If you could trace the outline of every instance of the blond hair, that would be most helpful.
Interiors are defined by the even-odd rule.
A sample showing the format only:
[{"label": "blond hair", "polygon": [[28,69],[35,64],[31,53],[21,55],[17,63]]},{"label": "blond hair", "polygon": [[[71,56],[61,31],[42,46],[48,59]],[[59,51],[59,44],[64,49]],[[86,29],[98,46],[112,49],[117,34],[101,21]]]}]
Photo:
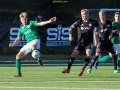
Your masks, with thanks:
[{"label": "blond hair", "polygon": [[82,9],[80,13],[84,12],[89,13],[89,10],[87,9]]},{"label": "blond hair", "polygon": [[29,15],[25,12],[23,12],[18,16],[21,18],[27,18],[28,16]]},{"label": "blond hair", "polygon": [[102,14],[106,15],[106,12],[103,10],[102,10],[98,12],[100,13],[98,14]]}]

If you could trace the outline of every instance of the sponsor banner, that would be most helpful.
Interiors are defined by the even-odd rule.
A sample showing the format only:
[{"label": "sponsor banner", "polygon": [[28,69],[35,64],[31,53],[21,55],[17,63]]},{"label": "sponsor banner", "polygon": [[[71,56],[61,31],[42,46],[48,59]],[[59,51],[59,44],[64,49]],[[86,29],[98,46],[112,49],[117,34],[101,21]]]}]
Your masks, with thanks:
[{"label": "sponsor banner", "polygon": [[[69,35],[68,28],[69,28],[71,24],[49,24],[41,27],[37,27],[38,33],[40,34],[41,40],[41,45],[44,46],[70,46],[71,44],[71,42],[69,40]],[[20,24],[14,23],[10,24],[0,24],[0,33],[1,31],[0,38],[0,47],[7,46],[10,44],[8,43],[13,43],[16,38],[17,38],[17,34],[20,26]],[[26,40],[25,36],[23,35],[21,39],[15,46],[22,46],[26,44],[27,43]],[[78,35],[73,35],[76,36]]]},{"label": "sponsor banner", "polygon": [[69,26],[64,26],[64,28],[61,24],[56,27],[52,28],[47,28],[47,37],[46,46],[62,46],[71,45],[71,42],[69,40],[69,34],[68,30]]}]

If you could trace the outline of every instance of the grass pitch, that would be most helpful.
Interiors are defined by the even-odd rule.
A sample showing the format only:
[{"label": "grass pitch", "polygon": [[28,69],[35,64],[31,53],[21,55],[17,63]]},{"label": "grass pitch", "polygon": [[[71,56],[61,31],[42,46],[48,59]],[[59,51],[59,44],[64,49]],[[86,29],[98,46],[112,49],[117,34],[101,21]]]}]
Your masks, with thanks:
[{"label": "grass pitch", "polygon": [[22,66],[22,73],[23,77],[12,77],[12,75],[16,74],[16,71],[15,66],[0,66],[0,90],[120,90],[120,74],[114,74],[113,71],[113,66],[99,66],[97,71],[96,69],[95,71],[94,66],[91,74],[87,74],[86,70],[89,68],[87,67],[82,77],[78,76],[78,73],[81,68],[81,66],[72,66],[71,71],[69,74],[63,74],[60,72],[64,69],[62,68],[66,68],[68,66],[42,66],[44,67],[36,66]]}]

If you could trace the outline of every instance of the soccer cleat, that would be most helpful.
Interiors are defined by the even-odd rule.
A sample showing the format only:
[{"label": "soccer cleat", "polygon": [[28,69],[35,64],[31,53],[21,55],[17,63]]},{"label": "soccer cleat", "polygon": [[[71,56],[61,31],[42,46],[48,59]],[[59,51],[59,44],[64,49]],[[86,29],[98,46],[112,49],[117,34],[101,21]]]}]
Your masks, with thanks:
[{"label": "soccer cleat", "polygon": [[91,73],[92,68],[91,70],[90,67],[87,71],[87,73]]},{"label": "soccer cleat", "polygon": [[84,71],[85,70],[80,70],[79,74],[78,75],[78,76],[82,76]]},{"label": "soccer cleat", "polygon": [[61,72],[64,73],[70,73],[70,70],[66,69],[65,69]]},{"label": "soccer cleat", "polygon": [[114,70],[114,73],[118,73],[118,71],[116,70]]},{"label": "soccer cleat", "polygon": [[98,63],[99,65],[98,59],[94,64],[95,69],[97,69]]},{"label": "soccer cleat", "polygon": [[43,66],[42,60],[37,60],[38,64],[41,66]]},{"label": "soccer cleat", "polygon": [[18,73],[19,74],[17,74],[12,77],[22,77],[22,75]]}]

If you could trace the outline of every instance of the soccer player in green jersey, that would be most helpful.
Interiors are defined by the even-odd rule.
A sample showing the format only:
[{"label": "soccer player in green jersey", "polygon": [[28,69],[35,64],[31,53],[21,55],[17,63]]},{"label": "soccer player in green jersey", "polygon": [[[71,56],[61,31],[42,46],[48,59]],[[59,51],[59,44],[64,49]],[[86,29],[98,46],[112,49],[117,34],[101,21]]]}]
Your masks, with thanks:
[{"label": "soccer player in green jersey", "polygon": [[[24,35],[25,35],[27,42],[27,44],[22,47],[16,56],[16,64],[17,74],[13,76],[16,77],[20,77],[22,76],[21,71],[21,58],[23,57],[34,50],[40,49],[40,37],[37,31],[36,25],[37,26],[42,26],[53,22],[56,21],[56,17],[52,17],[51,19],[46,21],[40,22],[39,23],[35,21],[30,21],[28,24],[28,16],[26,12],[23,12],[19,15],[20,19],[20,20],[23,26],[21,27],[20,28],[18,32],[18,35],[14,42],[9,44],[9,47],[12,47],[19,42],[23,34]],[[40,58],[37,59],[40,60]]]},{"label": "soccer player in green jersey", "polygon": [[[119,12],[115,12],[114,19],[116,20],[112,22],[113,32],[111,40],[114,45],[115,51],[118,56],[117,62],[118,64],[118,72],[120,72],[120,13]],[[105,56],[97,61],[96,61],[95,65],[94,65],[97,70],[98,63],[101,63],[107,61],[111,59],[111,55],[107,55]]]}]

